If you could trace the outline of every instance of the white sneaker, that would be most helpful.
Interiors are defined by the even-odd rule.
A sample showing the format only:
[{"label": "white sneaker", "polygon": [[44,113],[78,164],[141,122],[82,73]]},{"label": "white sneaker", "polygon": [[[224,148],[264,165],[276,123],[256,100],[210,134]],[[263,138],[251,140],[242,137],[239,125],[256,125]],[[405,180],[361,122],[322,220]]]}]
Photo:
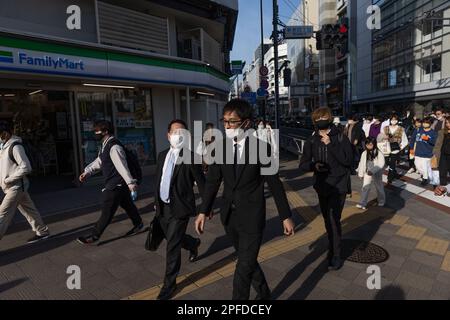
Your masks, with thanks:
[{"label": "white sneaker", "polygon": [[356,207],[360,209],[366,210],[367,208],[359,204],[357,204]]},{"label": "white sneaker", "polygon": [[407,174],[411,174],[416,172],[417,171],[413,168],[410,168],[407,172]]},{"label": "white sneaker", "polygon": [[380,204],[379,202],[378,207],[384,207],[386,205],[384,204]]}]

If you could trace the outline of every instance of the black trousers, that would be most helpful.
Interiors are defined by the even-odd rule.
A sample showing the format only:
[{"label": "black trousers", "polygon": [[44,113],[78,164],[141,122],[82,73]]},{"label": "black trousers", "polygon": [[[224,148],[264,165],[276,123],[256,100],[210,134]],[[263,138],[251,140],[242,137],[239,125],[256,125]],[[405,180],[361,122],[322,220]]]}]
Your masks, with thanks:
[{"label": "black trousers", "polygon": [[271,293],[263,272],[257,260],[262,240],[262,233],[250,234],[240,231],[236,221],[235,212],[231,212],[228,223],[225,227],[226,234],[231,240],[234,247],[237,253],[237,263],[233,281],[233,289],[232,300],[249,300],[250,294],[250,288],[252,285],[257,293],[257,298],[262,299],[269,299]]},{"label": "black trousers", "polygon": [[439,165],[440,181],[440,185],[442,186],[446,186],[448,183],[448,175],[450,172],[450,156],[443,154],[442,153]]},{"label": "black trousers", "polygon": [[397,165],[398,162],[400,158],[400,154],[398,153],[396,154],[391,154],[387,157],[388,173],[388,181],[391,182],[398,177],[398,174],[396,169]]},{"label": "black trousers", "polygon": [[341,239],[342,235],[341,224],[341,217],[343,209],[345,204],[346,198],[346,194],[332,193],[331,194],[323,195],[319,194],[319,201],[321,210],[325,223],[325,225],[329,242],[329,257],[340,257],[341,251]]},{"label": "black trousers", "polygon": [[121,186],[111,190],[104,190],[101,195],[102,207],[101,217],[97,222],[94,227],[93,236],[100,237],[103,233],[106,228],[111,222],[113,217],[117,210],[119,206],[123,208],[126,212],[128,216],[132,221],[134,226],[137,226],[143,222],[140,216],[137,208],[133,202],[130,193],[128,186]]},{"label": "black trousers", "polygon": [[188,250],[194,250],[197,242],[197,240],[191,236],[186,234],[189,218],[181,219],[176,218],[172,213],[169,205],[163,203],[161,206],[161,212],[158,218],[167,242],[166,255],[166,269],[164,281],[164,287],[171,287],[175,285],[181,264],[181,248]]}]

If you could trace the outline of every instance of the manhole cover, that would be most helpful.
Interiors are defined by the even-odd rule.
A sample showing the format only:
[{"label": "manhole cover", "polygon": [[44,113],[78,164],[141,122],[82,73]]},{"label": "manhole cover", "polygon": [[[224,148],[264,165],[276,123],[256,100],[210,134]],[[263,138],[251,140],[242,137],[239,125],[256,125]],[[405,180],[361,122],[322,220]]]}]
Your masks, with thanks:
[{"label": "manhole cover", "polygon": [[351,262],[369,264],[380,263],[385,262],[389,258],[389,254],[386,250],[381,247],[370,242],[352,239],[343,239],[341,244],[342,246],[342,258]]}]

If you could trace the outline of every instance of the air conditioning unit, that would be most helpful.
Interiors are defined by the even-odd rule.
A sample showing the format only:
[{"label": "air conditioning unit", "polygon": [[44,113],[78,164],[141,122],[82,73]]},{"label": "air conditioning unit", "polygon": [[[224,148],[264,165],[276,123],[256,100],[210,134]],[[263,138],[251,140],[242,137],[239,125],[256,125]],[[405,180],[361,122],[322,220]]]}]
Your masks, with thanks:
[{"label": "air conditioning unit", "polygon": [[201,45],[200,40],[194,39],[196,38],[190,38],[188,39],[184,39],[183,43],[184,57],[191,59],[197,60],[201,60],[202,55],[201,54]]}]

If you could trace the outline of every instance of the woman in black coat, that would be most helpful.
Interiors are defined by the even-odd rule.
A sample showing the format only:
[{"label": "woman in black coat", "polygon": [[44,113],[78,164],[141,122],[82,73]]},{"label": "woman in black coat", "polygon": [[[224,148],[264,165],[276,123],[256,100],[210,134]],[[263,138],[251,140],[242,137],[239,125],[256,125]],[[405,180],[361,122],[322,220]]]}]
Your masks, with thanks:
[{"label": "woman in black coat", "polygon": [[315,179],[314,188],[318,194],[321,211],[324,218],[329,242],[328,261],[330,270],[339,270],[342,266],[343,262],[340,256],[341,246],[341,215],[344,207],[347,194],[351,193],[350,174],[354,158],[352,145],[347,137],[338,131],[336,127],[332,125],[332,117],[330,108],[323,107],[318,109],[313,113],[312,117],[316,130],[314,134],[305,143],[299,167],[302,172],[314,172]]}]

